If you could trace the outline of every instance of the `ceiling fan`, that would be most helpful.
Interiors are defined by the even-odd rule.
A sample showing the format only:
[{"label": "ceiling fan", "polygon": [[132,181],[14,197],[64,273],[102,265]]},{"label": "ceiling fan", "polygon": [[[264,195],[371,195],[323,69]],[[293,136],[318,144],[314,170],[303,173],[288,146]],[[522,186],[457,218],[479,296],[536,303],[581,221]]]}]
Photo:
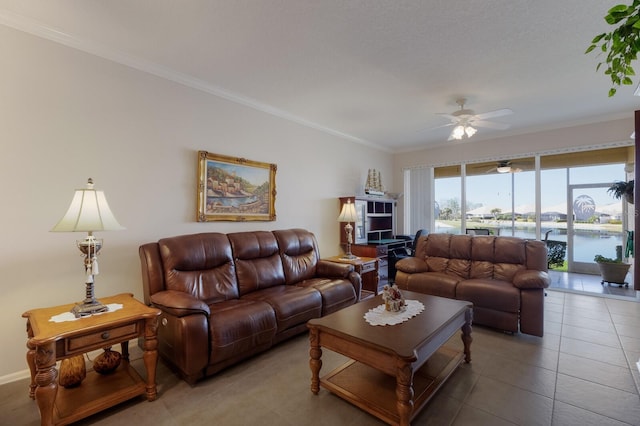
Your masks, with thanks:
[{"label": "ceiling fan", "polygon": [[503,160],[505,161],[498,161],[495,166],[486,171],[485,173],[491,173],[496,172],[501,174],[508,173],[517,173],[523,170],[518,164],[511,161]]},{"label": "ceiling fan", "polygon": [[463,108],[467,99],[461,98],[455,101],[461,108],[453,113],[439,113],[436,114],[448,118],[451,122],[440,127],[454,126],[448,140],[460,140],[466,135],[467,139],[471,137],[477,132],[477,127],[481,127],[502,130],[506,129],[510,126],[507,124],[486,121],[486,119],[499,117],[512,114],[514,112],[509,109],[501,109],[479,114],[476,114],[473,110]]}]

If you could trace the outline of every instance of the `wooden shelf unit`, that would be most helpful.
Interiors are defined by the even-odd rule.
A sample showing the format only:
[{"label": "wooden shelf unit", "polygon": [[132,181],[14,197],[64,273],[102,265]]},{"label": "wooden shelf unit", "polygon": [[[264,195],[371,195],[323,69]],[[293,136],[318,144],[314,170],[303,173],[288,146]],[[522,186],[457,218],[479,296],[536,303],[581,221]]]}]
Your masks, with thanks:
[{"label": "wooden shelf unit", "polygon": [[[339,212],[342,208],[343,204],[349,201],[354,202],[359,221],[353,224],[354,230],[353,241],[351,252],[358,256],[378,258],[378,284],[379,288],[388,283],[388,252],[393,249],[404,247],[411,241],[395,238],[396,232],[395,227],[396,201],[392,199],[381,197],[358,196],[340,197]],[[344,229],[345,223],[340,223],[340,240],[345,248],[347,241]]]}]

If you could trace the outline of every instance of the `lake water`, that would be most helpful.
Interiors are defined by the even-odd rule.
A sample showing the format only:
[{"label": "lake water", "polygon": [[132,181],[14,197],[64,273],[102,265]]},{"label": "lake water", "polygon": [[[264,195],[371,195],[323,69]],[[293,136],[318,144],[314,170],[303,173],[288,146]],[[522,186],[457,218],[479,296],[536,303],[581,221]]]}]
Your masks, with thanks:
[{"label": "lake water", "polygon": [[[611,258],[616,258],[616,246],[622,246],[623,254],[626,241],[626,234],[621,232],[615,232],[600,230],[574,230],[574,261],[592,263],[595,255],[598,254]],[[506,236],[514,236],[529,239],[535,239],[535,229],[529,228],[517,228],[513,234],[510,226],[509,228],[499,228],[499,235]],[[565,229],[554,229],[549,234],[548,239],[551,240],[567,242],[567,235]],[[460,234],[460,229],[451,227],[440,227],[436,226],[436,232],[456,234]],[[544,239],[545,232],[551,229],[542,227],[542,239]],[[479,228],[483,226],[478,225]]]}]

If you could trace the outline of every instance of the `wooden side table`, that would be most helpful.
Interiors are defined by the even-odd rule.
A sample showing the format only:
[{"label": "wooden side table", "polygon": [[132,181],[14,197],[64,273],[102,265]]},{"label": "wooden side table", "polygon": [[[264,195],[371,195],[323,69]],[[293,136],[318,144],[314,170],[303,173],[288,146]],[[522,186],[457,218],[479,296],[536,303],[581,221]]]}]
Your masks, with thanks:
[{"label": "wooden side table", "polygon": [[379,277],[378,270],[378,259],[369,257],[359,257],[355,259],[345,259],[340,256],[335,256],[324,259],[325,260],[338,263],[345,263],[353,265],[356,272],[360,274],[362,281],[362,288],[360,300],[363,300],[374,295],[378,294]]},{"label": "wooden side table", "polygon": [[[134,299],[129,293],[100,299],[103,304],[122,304],[122,309],[63,322],[53,322],[49,320],[54,316],[70,311],[74,304],[31,310],[21,315],[27,319],[27,362],[31,371],[31,380],[29,396],[37,402],[41,418],[41,425],[69,424],[144,393],[148,401],[157,399],[157,390],[155,381],[157,361],[157,332],[159,309],[149,307]],[[89,371],[80,386],[73,388],[58,387],[56,361],[120,343],[122,352],[122,362],[115,372],[107,375],[101,375],[93,371]],[[146,373],[146,381],[129,365],[128,340],[144,336],[143,357]]]}]

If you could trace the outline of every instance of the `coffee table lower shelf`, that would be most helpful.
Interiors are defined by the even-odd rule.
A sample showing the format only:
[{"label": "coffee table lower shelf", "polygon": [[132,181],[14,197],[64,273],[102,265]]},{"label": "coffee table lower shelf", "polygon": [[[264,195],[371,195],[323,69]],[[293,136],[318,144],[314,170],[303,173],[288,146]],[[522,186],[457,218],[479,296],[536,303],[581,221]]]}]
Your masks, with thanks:
[{"label": "coffee table lower shelf", "polygon": [[[362,363],[352,360],[320,378],[320,385],[324,388],[365,411],[392,425],[399,424],[400,420],[396,404],[396,379]],[[464,353],[441,346],[413,376],[413,386],[414,394],[413,403],[414,407],[411,416],[411,421],[415,417],[447,379],[456,369],[464,359]]]}]

